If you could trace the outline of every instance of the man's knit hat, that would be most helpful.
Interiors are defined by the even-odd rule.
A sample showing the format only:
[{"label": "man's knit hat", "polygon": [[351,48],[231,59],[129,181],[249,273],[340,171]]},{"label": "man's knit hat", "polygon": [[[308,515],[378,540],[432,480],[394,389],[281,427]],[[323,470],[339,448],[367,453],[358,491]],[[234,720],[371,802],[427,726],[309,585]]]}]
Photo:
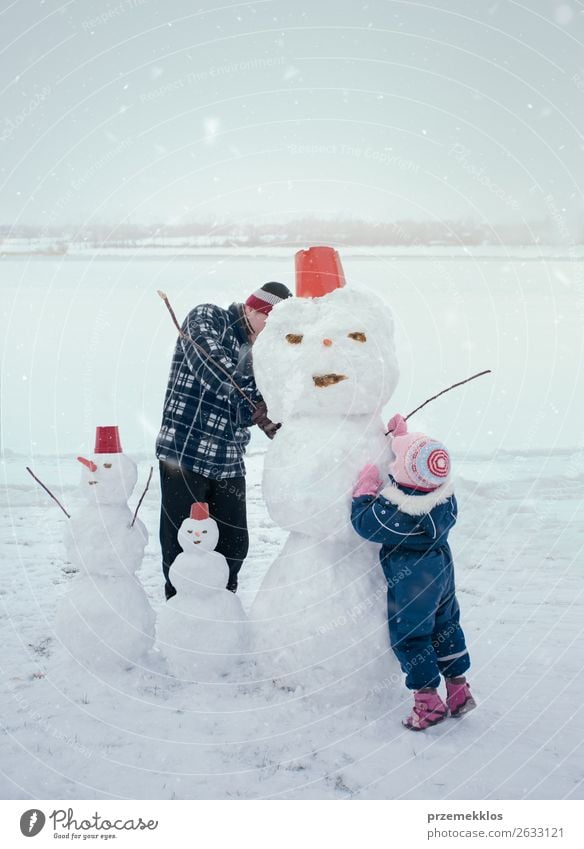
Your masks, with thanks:
[{"label": "man's knit hat", "polygon": [[256,311],[268,315],[275,305],[288,298],[292,297],[292,293],[284,284],[273,281],[265,284],[259,289],[249,296],[245,302],[247,306]]},{"label": "man's knit hat", "polygon": [[446,482],[450,472],[450,456],[445,446],[440,442],[429,437],[422,433],[408,433],[406,423],[402,416],[396,415],[391,419],[388,428],[392,436],[391,447],[394,454],[394,459],[389,466],[389,470],[395,481],[399,484],[426,492],[432,491]]}]

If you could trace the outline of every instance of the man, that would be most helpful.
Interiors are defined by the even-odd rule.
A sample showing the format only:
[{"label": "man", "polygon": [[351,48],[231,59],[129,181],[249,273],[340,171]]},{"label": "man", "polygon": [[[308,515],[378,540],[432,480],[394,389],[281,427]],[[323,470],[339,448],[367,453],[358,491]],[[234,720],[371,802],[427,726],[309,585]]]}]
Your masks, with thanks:
[{"label": "man", "polygon": [[160,532],[166,599],[176,594],[168,571],[181,549],[177,540],[177,531],[195,501],[208,502],[210,514],[218,524],[220,537],[216,550],[226,557],[230,574],[227,590],[236,591],[239,571],[248,551],[249,541],[247,525],[244,453],[250,438],[249,427],[256,423],[271,439],[279,426],[269,421],[265,404],[255,384],[251,362],[251,346],[263,328],[273,306],[292,295],[286,286],[277,282],[268,282],[247,298],[245,304],[233,303],[227,310],[212,304],[203,304],[194,308],[184,321],[174,352],[164,404],[162,423],[156,444],[156,454],[160,462],[161,490],[162,494]]}]

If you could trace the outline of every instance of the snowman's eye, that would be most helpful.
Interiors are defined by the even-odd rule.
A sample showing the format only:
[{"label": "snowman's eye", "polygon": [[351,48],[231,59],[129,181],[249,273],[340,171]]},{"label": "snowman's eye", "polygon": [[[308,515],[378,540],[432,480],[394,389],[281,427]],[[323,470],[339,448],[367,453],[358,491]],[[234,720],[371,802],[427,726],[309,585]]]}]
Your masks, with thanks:
[{"label": "snowman's eye", "polygon": [[350,338],[354,340],[362,343],[366,342],[366,337],[365,333],[361,332],[353,332],[348,334],[348,338]]},{"label": "snowman's eye", "polygon": [[202,532],[203,534],[207,534],[208,532],[207,530],[203,530]]},{"label": "snowman's eye", "polygon": [[110,463],[104,463],[104,468],[106,468],[108,469],[112,467],[112,464]]},{"label": "snowman's eye", "polygon": [[292,334],[290,333],[286,335],[286,340],[291,344],[299,344],[302,342],[303,336],[302,334]]},{"label": "snowman's eye", "polygon": [[187,530],[187,533],[191,534],[194,532],[191,530]]}]

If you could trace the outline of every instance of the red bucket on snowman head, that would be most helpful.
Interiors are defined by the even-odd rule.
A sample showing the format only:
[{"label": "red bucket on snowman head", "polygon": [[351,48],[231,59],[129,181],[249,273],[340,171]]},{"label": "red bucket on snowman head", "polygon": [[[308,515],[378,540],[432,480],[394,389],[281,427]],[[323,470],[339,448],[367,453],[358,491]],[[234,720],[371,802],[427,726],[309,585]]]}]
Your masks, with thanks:
[{"label": "red bucket on snowman head", "polygon": [[320,297],[345,286],[345,278],[339,254],[335,249],[325,246],[318,246],[299,251],[295,255],[296,283],[296,297]]},{"label": "red bucket on snowman head", "polygon": [[106,454],[123,453],[120,439],[118,426],[105,426],[101,427],[97,426],[96,431],[95,445],[94,454]]},{"label": "red bucket on snowman head", "polygon": [[205,520],[209,519],[209,508],[208,503],[202,502],[196,502],[191,505],[190,514],[190,518],[194,520]]}]

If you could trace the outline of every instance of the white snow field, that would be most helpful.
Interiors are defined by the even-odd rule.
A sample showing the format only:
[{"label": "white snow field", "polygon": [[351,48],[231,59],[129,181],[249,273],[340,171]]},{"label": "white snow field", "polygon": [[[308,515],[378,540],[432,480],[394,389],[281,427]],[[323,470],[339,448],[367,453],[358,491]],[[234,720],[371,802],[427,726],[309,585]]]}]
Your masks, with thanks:
[{"label": "white snow field", "polygon": [[[271,278],[293,285],[293,255],[240,256],[2,259],[1,337],[2,341],[0,669],[0,796],[4,798],[319,799],[582,799],[584,767],[581,709],[584,702],[583,638],[584,453],[583,262],[568,253],[564,258],[502,249],[498,257],[342,255],[349,286],[376,291],[394,310],[401,380],[386,413],[407,412],[444,387],[488,367],[494,372],[433,402],[411,421],[447,443],[452,455],[461,515],[451,535],[463,621],[473,663],[470,676],[479,709],[417,735],[400,727],[411,700],[388,657],[388,675],[350,704],[334,702],[334,690],[317,690],[307,669],[305,686],[287,690],[258,675],[251,656],[244,676],[208,684],[183,683],[152,667],[102,678],[76,665],[61,666],[54,622],[57,605],[75,578],[64,548],[66,517],[24,469],[28,464],[73,513],[81,507],[79,454],[91,453],[96,425],[119,425],[123,448],[139,465],[139,480],[129,504],[134,509],[152,464],[156,473],[139,515],[151,535],[139,576],[155,612],[164,604],[157,535],[159,493],[153,449],[175,333],[157,288],[166,291],[180,319],[194,304],[210,300],[226,306]],[[246,610],[287,535],[271,521],[262,499],[261,474],[267,439],[255,432],[248,454],[250,554],[240,577],[240,597]]]}]

